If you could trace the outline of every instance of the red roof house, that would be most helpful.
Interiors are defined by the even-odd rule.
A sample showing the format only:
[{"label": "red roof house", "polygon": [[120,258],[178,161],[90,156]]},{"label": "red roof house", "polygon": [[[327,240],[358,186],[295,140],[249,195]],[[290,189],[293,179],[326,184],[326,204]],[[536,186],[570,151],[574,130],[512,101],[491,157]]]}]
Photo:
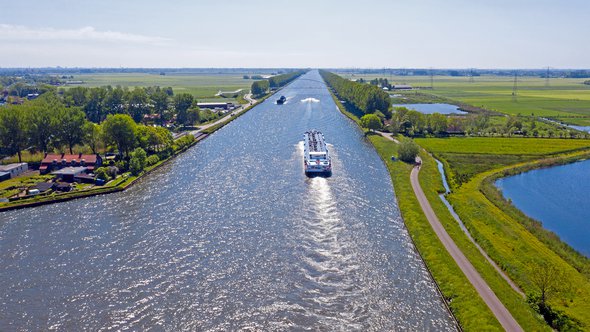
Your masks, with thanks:
[{"label": "red roof house", "polygon": [[86,167],[90,173],[91,172],[102,165],[102,158],[98,155],[88,154],[90,155],[80,154],[46,154],[41,164],[40,169],[40,173],[44,174],[67,167]]}]

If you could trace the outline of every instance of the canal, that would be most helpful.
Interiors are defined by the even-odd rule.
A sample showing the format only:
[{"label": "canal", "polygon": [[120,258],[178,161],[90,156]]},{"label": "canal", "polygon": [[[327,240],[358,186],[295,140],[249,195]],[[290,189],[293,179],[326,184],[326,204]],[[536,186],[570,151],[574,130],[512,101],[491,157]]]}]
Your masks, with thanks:
[{"label": "canal", "polygon": [[[276,105],[272,97],[124,192],[0,214],[0,330],[105,330],[109,329],[160,330],[455,330],[454,323],[413,245],[400,216],[387,170],[361,131],[338,111],[317,71],[312,71],[279,92],[288,98],[286,105]],[[303,172],[301,143],[305,130],[318,129],[324,133],[333,155],[334,173],[330,178],[307,178]]]}]

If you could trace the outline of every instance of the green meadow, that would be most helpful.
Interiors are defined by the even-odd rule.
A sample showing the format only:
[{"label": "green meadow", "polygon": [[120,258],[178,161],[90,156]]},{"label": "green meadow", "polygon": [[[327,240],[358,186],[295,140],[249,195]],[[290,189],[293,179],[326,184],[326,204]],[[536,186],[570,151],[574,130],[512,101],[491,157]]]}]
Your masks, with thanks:
[{"label": "green meadow", "polygon": [[[582,83],[587,79],[550,78],[548,86],[545,78],[535,77],[518,77],[516,99],[512,95],[514,78],[509,76],[486,76],[473,77],[473,83],[466,77],[434,76],[433,90],[425,89],[420,92],[447,98],[475,106],[511,115],[531,115],[547,117],[570,124],[590,126],[590,86]],[[371,75],[344,75],[349,78],[362,78],[368,80],[378,77],[387,78],[390,83],[401,84],[409,84],[416,87],[430,87],[430,76],[399,76],[383,74],[373,74]],[[413,94],[412,90],[404,92],[393,92],[397,94]]]},{"label": "green meadow", "polygon": [[234,91],[240,89],[249,90],[253,80],[249,79],[243,79],[243,74],[168,74],[164,75],[144,73],[109,73],[105,74],[87,74],[75,75],[72,80],[85,82],[79,85],[69,85],[69,87],[81,86],[92,87],[111,85],[131,88],[136,87],[156,86],[165,87],[172,87],[175,93],[190,93],[200,101],[215,98],[215,94],[220,90],[225,91]]}]

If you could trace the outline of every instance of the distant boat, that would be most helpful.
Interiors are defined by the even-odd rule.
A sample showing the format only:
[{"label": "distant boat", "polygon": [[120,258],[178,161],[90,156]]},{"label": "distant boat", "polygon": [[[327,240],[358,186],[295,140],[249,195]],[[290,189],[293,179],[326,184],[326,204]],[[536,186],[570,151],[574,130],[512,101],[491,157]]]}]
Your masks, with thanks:
[{"label": "distant boat", "polygon": [[281,96],[277,101],[276,103],[279,105],[281,105],[285,103],[287,99],[285,96]]},{"label": "distant boat", "polygon": [[305,172],[307,176],[318,175],[332,176],[332,169],[331,158],[322,133],[318,131],[312,130],[304,133],[304,162]]}]

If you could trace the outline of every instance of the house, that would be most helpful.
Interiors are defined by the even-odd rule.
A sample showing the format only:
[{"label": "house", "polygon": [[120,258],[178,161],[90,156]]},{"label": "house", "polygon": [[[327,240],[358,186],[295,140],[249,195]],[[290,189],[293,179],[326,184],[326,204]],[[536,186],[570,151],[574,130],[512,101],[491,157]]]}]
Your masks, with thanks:
[{"label": "house", "polygon": [[229,110],[235,108],[234,104],[230,102],[206,102],[202,103],[197,103],[197,106],[202,109],[212,109],[210,110],[217,109],[222,109]]},{"label": "house", "polygon": [[28,169],[28,164],[26,163],[15,163],[11,164],[5,165],[0,165],[0,172],[5,172],[10,174],[10,178],[13,178],[27,171]]},{"label": "house", "polygon": [[63,181],[68,182],[74,182],[76,177],[77,177],[85,173],[88,169],[88,167],[83,167],[79,166],[81,167],[66,167],[55,171],[50,174],[55,175]]},{"label": "house", "polygon": [[99,155],[69,154],[46,154],[43,160],[39,169],[41,174],[46,174],[67,167],[86,167],[89,172],[91,172],[102,165],[102,159]]}]

